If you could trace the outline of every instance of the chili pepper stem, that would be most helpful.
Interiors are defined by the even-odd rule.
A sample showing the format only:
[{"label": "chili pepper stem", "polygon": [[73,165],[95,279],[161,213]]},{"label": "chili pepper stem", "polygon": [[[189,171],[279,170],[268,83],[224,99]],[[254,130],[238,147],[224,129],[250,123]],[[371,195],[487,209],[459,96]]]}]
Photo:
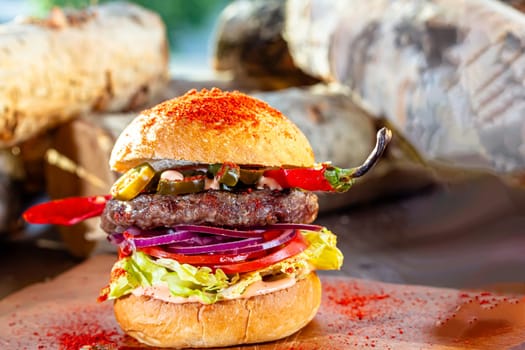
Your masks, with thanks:
[{"label": "chili pepper stem", "polygon": [[368,157],[363,164],[355,168],[345,169],[329,166],[325,168],[324,176],[331,186],[334,192],[345,192],[353,185],[354,179],[362,176],[370,170],[378,161],[385,150],[392,137],[392,131],[386,128],[382,128],[377,132],[376,141],[376,145]]},{"label": "chili pepper stem", "polygon": [[370,170],[378,161],[384,152],[392,137],[392,133],[390,129],[383,127],[377,132],[376,139],[376,143],[374,148],[368,157],[363,164],[357,167],[348,170],[352,170],[351,178],[357,178],[362,176]]}]

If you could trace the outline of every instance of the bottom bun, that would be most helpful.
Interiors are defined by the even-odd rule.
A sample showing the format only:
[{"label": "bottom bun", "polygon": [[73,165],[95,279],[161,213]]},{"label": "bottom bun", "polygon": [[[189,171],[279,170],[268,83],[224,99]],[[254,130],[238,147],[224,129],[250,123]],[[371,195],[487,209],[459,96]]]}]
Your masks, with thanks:
[{"label": "bottom bun", "polygon": [[289,288],[258,296],[221,301],[214,304],[188,303],[171,303],[149,297],[130,295],[117,299],[114,304],[114,310],[117,321],[125,332],[141,342],[151,346],[179,348],[196,347],[218,347],[270,341],[280,339],[295,333],[313,319],[320,305],[321,299],[321,283],[316,274],[312,272]]}]

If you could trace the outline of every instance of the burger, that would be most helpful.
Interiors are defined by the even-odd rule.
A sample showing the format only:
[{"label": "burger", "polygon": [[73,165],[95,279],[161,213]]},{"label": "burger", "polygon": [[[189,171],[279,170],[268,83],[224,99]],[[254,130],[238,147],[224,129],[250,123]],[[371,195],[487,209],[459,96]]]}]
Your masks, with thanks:
[{"label": "burger", "polygon": [[110,168],[122,174],[111,188],[111,198],[105,203],[101,217],[101,226],[110,241],[118,246],[119,256],[111,271],[109,283],[100,293],[99,301],[114,300],[114,316],[124,331],[141,342],[156,347],[218,347],[272,341],[286,337],[298,331],[313,319],[321,304],[321,283],[315,271],[340,269],[344,256],[336,246],[336,236],[326,228],[314,224],[318,211],[317,191],[341,192],[349,189],[354,180],[376,163],[391,135],[385,128],[378,133],[378,143],[364,164],[352,169],[340,169],[328,163],[315,163],[312,147],[299,129],[281,113],[264,102],[238,92],[225,92],[215,88],[210,90],[192,91],[143,112],[126,127],[116,141],[110,157]]}]

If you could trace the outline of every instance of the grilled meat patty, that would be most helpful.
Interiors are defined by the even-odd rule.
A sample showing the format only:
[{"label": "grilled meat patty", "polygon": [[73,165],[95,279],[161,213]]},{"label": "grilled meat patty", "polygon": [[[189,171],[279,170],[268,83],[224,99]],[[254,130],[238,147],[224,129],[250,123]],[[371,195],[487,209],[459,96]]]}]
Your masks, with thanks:
[{"label": "grilled meat patty", "polygon": [[182,195],[143,194],[129,201],[109,200],[101,217],[101,228],[107,232],[120,232],[132,225],[144,229],[173,226],[177,224],[197,224],[232,227],[255,226],[279,223],[312,223],[317,216],[318,210],[317,196],[312,193],[295,189],[282,191],[274,191],[265,189],[248,192],[208,191]]}]

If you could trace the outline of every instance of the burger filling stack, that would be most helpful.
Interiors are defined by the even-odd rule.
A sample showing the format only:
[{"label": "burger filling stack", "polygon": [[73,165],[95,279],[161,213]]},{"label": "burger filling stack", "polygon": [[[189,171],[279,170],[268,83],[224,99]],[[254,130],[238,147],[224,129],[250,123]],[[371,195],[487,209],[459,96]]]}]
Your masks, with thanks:
[{"label": "burger filling stack", "polygon": [[313,319],[321,303],[321,285],[315,271],[340,269],[344,257],[336,245],[336,237],[329,229],[314,224],[318,211],[316,191],[343,192],[350,188],[354,180],[375,164],[390,139],[390,132],[385,129],[379,130],[377,146],[363,165],[350,169],[337,168],[328,163],[316,163],[309,142],[297,127],[278,111],[261,101],[238,92],[224,92],[218,89],[198,91],[194,90],[142,112],[122,133],[117,140],[110,158],[110,168],[122,174],[111,189],[111,196],[101,216],[101,226],[111,242],[118,246],[119,256],[111,271],[109,283],[101,292],[99,301],[114,300],[115,317],[125,332],[144,343],[159,347],[216,347],[276,340],[293,334]]}]

